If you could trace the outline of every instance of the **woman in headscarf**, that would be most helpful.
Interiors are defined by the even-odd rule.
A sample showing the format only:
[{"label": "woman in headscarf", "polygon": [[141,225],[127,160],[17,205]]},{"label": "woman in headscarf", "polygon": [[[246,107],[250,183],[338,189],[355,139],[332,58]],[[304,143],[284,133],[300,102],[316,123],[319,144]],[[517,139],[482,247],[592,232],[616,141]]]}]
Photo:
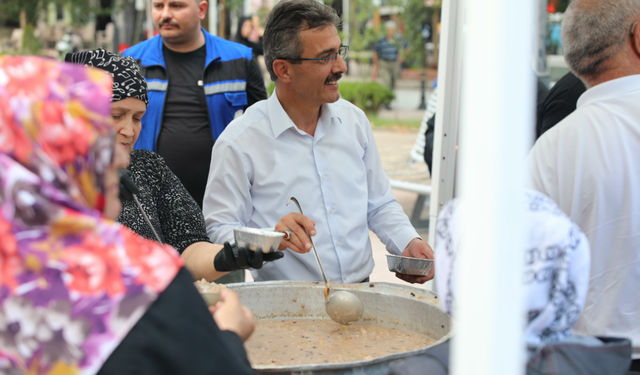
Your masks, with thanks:
[{"label": "woman in headscarf", "polygon": [[236,33],[235,42],[242,44],[250,48],[252,48],[254,56],[264,55],[263,44],[263,38],[257,25],[255,25],[253,17],[241,17],[238,22],[237,32]]},{"label": "woman in headscarf", "polygon": [[[584,234],[558,207],[550,198],[538,192],[529,190],[524,195],[521,208],[524,213],[526,222],[523,282],[525,286],[525,296],[527,323],[524,333],[528,357],[525,372],[530,375],[603,375],[623,375],[627,373],[631,360],[631,343],[628,339],[579,336],[570,334],[584,306],[588,286],[590,266],[590,253],[588,241]],[[435,242],[436,278],[439,299],[445,312],[451,315],[455,304],[456,274],[456,260],[463,237],[462,217],[464,213],[464,201],[455,199],[444,207],[438,217]],[[422,374],[441,375],[449,373],[449,341],[435,347],[424,355],[409,359],[390,367],[389,375],[407,375]]]},{"label": "woman in headscarf", "polygon": [[236,293],[226,292],[213,318],[194,286],[192,278],[182,266],[182,260],[171,247],[146,240],[113,221],[120,212],[117,169],[126,166],[126,153],[111,135],[110,106],[111,78],[100,71],[39,58],[0,55],[0,374],[123,374],[128,373],[173,374],[252,373],[242,342],[253,330],[253,316],[240,304]]},{"label": "woman in headscarf", "polygon": [[[217,279],[229,271],[250,268],[261,268],[264,261],[276,260],[284,256],[284,252],[263,253],[239,249],[227,244],[223,251],[223,246],[211,243],[207,235],[203,214],[195,201],[159,155],[147,150],[132,150],[141,130],[141,118],[145,114],[148,101],[147,83],[135,61],[130,57],[122,57],[102,49],[67,54],[65,61],[98,68],[110,73],[113,79],[111,113],[115,128],[117,142],[125,146],[130,155],[130,162],[127,168],[131,173],[131,178],[139,189],[138,198],[141,208],[132,200],[123,200],[123,210],[117,221],[144,237],[171,245],[181,254],[186,266],[197,280],[204,278],[209,281]],[[239,250],[247,262],[236,260]],[[149,225],[140,210],[144,211],[151,224]]]}]

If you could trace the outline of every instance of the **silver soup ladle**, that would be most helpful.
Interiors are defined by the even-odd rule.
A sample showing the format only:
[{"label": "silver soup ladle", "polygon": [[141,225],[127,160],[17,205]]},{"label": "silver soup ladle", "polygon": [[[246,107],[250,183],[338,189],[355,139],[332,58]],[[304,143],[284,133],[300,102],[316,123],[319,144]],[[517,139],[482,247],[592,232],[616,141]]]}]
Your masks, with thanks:
[{"label": "silver soup ladle", "polygon": [[[327,313],[332,320],[341,324],[348,324],[360,320],[364,312],[364,306],[360,299],[352,293],[345,291],[338,291],[332,292],[330,286],[329,281],[326,276],[319,256],[313,240],[305,228],[305,232],[310,239],[313,251],[321,273],[326,285],[325,294],[325,308]],[[291,197],[287,202],[287,207],[291,200],[295,202],[301,214],[304,214],[301,205],[295,197]]]}]

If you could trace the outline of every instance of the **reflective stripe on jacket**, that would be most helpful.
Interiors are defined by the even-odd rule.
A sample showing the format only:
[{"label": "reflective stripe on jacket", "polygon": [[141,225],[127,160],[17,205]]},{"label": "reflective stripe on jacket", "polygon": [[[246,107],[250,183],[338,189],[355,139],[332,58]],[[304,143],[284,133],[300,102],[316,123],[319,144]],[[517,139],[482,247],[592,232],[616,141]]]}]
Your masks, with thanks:
[{"label": "reflective stripe on jacket", "polygon": [[[250,48],[212,35],[202,29],[205,37],[206,54],[202,77],[202,84],[206,97],[211,128],[214,140],[218,138],[227,125],[238,115],[242,113],[248,104],[247,95],[247,71],[252,58],[252,52]],[[156,151],[157,139],[161,129],[164,110],[164,105],[169,84],[169,79],[163,52],[163,42],[159,35],[149,40],[138,44],[126,50],[123,56],[131,56],[137,61],[148,83],[149,97],[149,104],[146,112],[142,119],[142,129],[134,148]]]}]

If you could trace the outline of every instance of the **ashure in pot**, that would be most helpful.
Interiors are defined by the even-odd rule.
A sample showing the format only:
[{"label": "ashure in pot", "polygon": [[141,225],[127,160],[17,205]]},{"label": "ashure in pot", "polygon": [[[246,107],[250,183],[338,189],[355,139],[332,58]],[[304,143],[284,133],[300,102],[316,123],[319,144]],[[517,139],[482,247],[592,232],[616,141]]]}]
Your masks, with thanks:
[{"label": "ashure in pot", "polygon": [[[451,319],[439,308],[439,302],[434,293],[422,289],[400,285],[384,283],[366,283],[362,284],[333,284],[332,289],[348,291],[356,295],[364,303],[365,311],[360,322],[399,328],[428,336],[437,344],[449,338],[451,325]],[[240,295],[242,303],[252,310],[257,320],[293,320],[320,319],[329,320],[325,310],[323,295],[324,284],[311,282],[276,281],[233,284],[227,285]],[[364,374],[369,375],[386,374],[389,364],[395,361],[423,353],[428,349],[426,348],[392,354],[377,358],[341,363],[317,363],[293,366],[253,366],[259,374],[312,374],[316,375],[335,374]],[[295,335],[307,335],[303,332],[295,331]]]}]

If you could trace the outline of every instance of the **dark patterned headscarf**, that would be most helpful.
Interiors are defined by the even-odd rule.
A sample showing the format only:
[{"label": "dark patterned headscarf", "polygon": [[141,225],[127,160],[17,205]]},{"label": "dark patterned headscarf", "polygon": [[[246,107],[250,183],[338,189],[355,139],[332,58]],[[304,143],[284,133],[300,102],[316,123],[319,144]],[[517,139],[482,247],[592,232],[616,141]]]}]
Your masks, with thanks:
[{"label": "dark patterned headscarf", "polygon": [[[530,345],[537,345],[556,342],[571,334],[571,330],[583,309],[588,289],[590,266],[590,249],[587,237],[559,208],[549,197],[532,190],[527,190],[523,197],[521,206],[527,227],[523,233],[526,246],[522,251],[524,264],[522,278],[528,322],[524,332],[526,342]],[[464,239],[464,202],[457,199],[446,204],[437,218],[435,245],[434,247],[437,273],[435,277],[439,298],[445,311],[451,315],[455,302],[457,257],[460,251],[464,252],[464,246],[457,250]]]},{"label": "dark patterned headscarf", "polygon": [[131,97],[137,98],[143,101],[148,105],[148,91],[146,81],[134,59],[130,57],[123,57],[107,51],[100,47],[99,49],[67,54],[65,58],[65,62],[83,64],[86,66],[92,66],[109,72],[113,76],[112,97],[112,102],[118,101]]}]

